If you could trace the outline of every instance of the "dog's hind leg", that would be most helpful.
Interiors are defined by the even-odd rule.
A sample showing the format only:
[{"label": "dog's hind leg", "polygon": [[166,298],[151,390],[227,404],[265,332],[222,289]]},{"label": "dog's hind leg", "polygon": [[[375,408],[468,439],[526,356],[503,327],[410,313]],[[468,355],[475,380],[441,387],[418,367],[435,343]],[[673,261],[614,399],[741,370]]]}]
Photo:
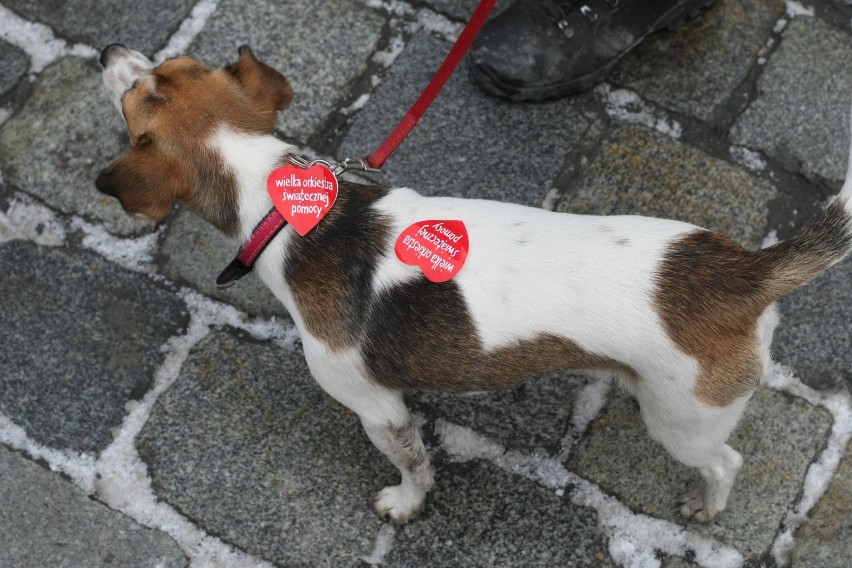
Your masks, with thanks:
[{"label": "dog's hind leg", "polygon": [[[352,376],[353,370],[361,366],[345,360],[346,354],[311,365],[312,374],[326,392],[358,415],[368,436],[373,443],[400,471],[402,478],[400,485],[385,487],[375,497],[374,508],[381,517],[388,517],[400,524],[404,524],[422,508],[426,494],[433,484],[433,471],[418,429],[411,414],[405,405],[401,393],[378,385],[360,374]],[[352,353],[348,357],[358,357]]]},{"label": "dog's hind leg", "polygon": [[637,394],[643,420],[651,437],[662,444],[673,457],[685,465],[697,468],[703,479],[703,488],[685,495],[680,501],[682,516],[700,522],[707,522],[726,508],[729,495],[743,461],[741,455],[725,443],[745,408],[748,395],[723,408],[708,408],[689,394],[674,402],[671,397],[658,398],[641,389]]}]

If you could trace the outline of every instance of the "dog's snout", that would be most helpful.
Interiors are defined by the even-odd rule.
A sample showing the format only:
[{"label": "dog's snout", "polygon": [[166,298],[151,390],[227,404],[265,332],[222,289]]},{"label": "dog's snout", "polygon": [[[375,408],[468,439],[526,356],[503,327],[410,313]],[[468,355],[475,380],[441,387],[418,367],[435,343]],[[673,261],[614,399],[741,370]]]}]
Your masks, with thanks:
[{"label": "dog's snout", "polygon": [[116,50],[127,50],[126,46],[122,44],[118,43],[113,43],[104,48],[100,56],[99,61],[102,67],[105,68],[108,66],[109,62],[111,56],[115,54]]}]

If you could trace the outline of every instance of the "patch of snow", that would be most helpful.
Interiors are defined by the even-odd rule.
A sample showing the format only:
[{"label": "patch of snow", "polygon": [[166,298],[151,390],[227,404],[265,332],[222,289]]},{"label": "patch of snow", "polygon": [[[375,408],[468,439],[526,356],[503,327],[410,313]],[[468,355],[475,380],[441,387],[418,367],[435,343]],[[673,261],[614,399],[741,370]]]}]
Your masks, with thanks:
[{"label": "patch of snow", "polygon": [[452,21],[440,14],[426,8],[422,8],[417,12],[416,21],[416,25],[420,29],[439,36],[449,42],[455,42],[463,30],[464,25]]},{"label": "patch of snow", "polygon": [[[405,41],[402,34],[394,34],[389,40],[386,49],[375,52],[372,57],[373,61],[386,68],[390,67],[405,48]],[[374,87],[377,83],[378,78],[374,75],[372,79]]]},{"label": "patch of snow", "polygon": [[815,14],[814,8],[805,6],[800,2],[793,0],[786,0],[786,13],[789,18],[802,17],[813,17]]},{"label": "patch of snow", "polygon": [[561,196],[561,192],[558,188],[552,187],[547,193],[543,199],[541,206],[544,209],[550,211],[554,211],[559,201]]},{"label": "patch of snow", "polygon": [[794,504],[783,519],[781,529],[771,548],[777,566],[788,566],[794,545],[794,536],[801,525],[808,520],[810,512],[826,491],[835,473],[852,435],[852,401],[848,393],[824,393],[811,388],[800,381],[788,367],[772,362],[765,378],[766,384],[770,387],[804,399],[814,405],[821,406],[830,412],[834,420],[827,445],[815,461],[808,468],[803,485],[802,495],[798,503]]},{"label": "patch of snow", "polygon": [[778,243],[779,241],[777,234],[777,230],[773,229],[764,238],[760,246],[761,249],[770,247]]},{"label": "patch of snow", "polygon": [[278,322],[274,317],[268,320],[251,318],[233,306],[214,300],[191,289],[184,288],[179,291],[178,296],[187,304],[191,311],[198,320],[208,326],[221,326],[226,325],[246,332],[256,339],[263,341],[271,341],[280,347],[292,351],[301,351],[301,339],[297,328],[290,321]]},{"label": "patch of snow", "polygon": [[88,495],[93,494],[95,482],[95,456],[85,453],[48,448],[30,439],[22,428],[0,413],[0,443],[25,453],[35,459],[45,461],[51,470],[68,476],[73,482],[77,486]]},{"label": "patch of snow", "polygon": [[729,154],[734,161],[753,172],[758,173],[762,171],[767,167],[767,163],[762,158],[759,153],[742,146],[731,146],[729,149]]},{"label": "patch of snow", "polygon": [[352,104],[344,108],[340,109],[341,113],[347,116],[350,116],[361,110],[370,98],[370,93],[364,93],[359,96]]},{"label": "patch of snow", "polygon": [[188,47],[204,27],[209,17],[214,13],[218,6],[220,0],[200,0],[193,8],[190,14],[181,24],[179,28],[169,39],[167,45],[154,55],[153,63],[158,64],[169,58],[184,54]]},{"label": "patch of snow", "polygon": [[386,523],[380,529],[375,542],[374,547],[370,555],[362,558],[362,560],[371,566],[375,567],[383,565],[384,560],[387,554],[391,549],[396,531],[393,525]]},{"label": "patch of snow", "polygon": [[24,51],[30,57],[30,75],[39,73],[46,67],[58,59],[69,55],[86,58],[97,58],[99,52],[91,46],[80,44],[70,46],[63,40],[55,37],[51,28],[43,24],[24,20],[0,3],[0,38]]},{"label": "patch of snow", "polygon": [[74,217],[71,224],[73,229],[80,230],[85,234],[82,241],[83,246],[100,254],[109,260],[129,270],[149,272],[160,231],[133,238],[123,238],[115,236],[99,225],[94,225],[78,217]]},{"label": "patch of snow", "polygon": [[636,92],[628,89],[614,89],[609,85],[605,83],[595,88],[595,92],[602,97],[607,115],[617,120],[635,124],[640,124],[657,131],[674,139],[679,139],[682,134],[682,127],[676,120],[669,121],[665,114],[654,109],[644,102]]},{"label": "patch of snow", "polygon": [[22,239],[29,240],[44,246],[58,246],[64,243],[66,234],[64,225],[52,210],[34,202],[28,197],[22,195],[16,197],[10,202],[8,210],[5,214],[0,211],[0,243],[15,239]]}]

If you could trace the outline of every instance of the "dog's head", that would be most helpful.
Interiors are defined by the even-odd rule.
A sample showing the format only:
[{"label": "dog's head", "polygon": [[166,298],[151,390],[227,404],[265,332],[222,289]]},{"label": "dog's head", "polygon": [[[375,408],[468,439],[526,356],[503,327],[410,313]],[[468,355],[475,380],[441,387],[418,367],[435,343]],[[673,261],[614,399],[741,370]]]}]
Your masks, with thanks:
[{"label": "dog's head", "polygon": [[188,56],[170,59],[155,67],[144,55],[115,43],[103,50],[100,60],[107,92],[127,123],[132,147],[113,164],[100,173],[95,183],[98,190],[117,199],[128,213],[160,223],[171,211],[175,201],[183,201],[198,208],[218,198],[209,194],[222,185],[223,167],[204,144],[219,127],[226,126],[238,132],[264,135],[272,132],[277,111],[289,105],[293,90],[282,75],[257,59],[247,46],[239,47],[239,61],[226,67],[213,69]]}]

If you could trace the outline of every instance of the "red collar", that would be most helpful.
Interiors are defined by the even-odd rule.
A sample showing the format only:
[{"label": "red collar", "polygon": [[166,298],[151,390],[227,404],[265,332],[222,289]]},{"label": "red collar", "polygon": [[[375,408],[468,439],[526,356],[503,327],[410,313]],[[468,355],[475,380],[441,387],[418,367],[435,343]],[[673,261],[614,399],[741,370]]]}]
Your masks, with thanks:
[{"label": "red collar", "polygon": [[221,290],[231,287],[238,280],[253,270],[255,261],[272,239],[283,229],[287,222],[276,208],[272,207],[269,211],[253,230],[247,242],[242,245],[236,256],[226,268],[221,272],[216,281],[217,287]]}]

